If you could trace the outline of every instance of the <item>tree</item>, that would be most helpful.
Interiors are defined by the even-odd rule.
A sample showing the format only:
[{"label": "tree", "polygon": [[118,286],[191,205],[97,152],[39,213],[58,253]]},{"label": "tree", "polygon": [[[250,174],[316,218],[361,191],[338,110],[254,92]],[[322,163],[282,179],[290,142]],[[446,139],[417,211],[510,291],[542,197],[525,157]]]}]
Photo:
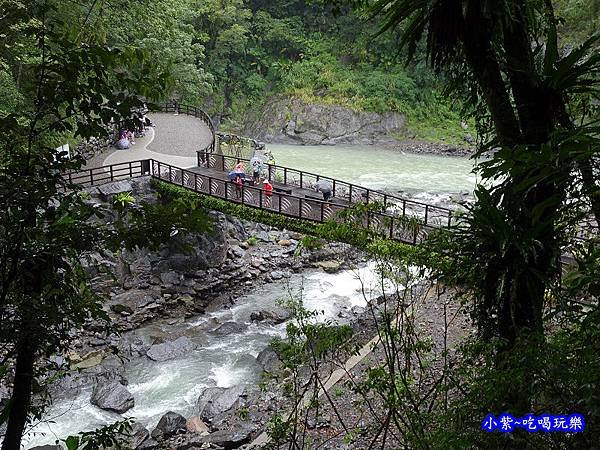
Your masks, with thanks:
[{"label": "tree", "polygon": [[[100,212],[87,202],[79,186],[70,183],[63,173],[80,167],[84,160],[79,154],[68,160],[54,149],[65,139],[75,137],[83,139],[106,135],[106,127],[117,121],[132,122],[132,111],[149,101],[158,100],[169,91],[171,84],[169,74],[154,65],[150,53],[145,49],[107,46],[101,34],[94,33],[91,24],[102,3],[95,1],[79,5],[52,0],[4,1],[0,3],[3,16],[4,45],[0,53],[4,73],[10,74],[10,85],[17,94],[12,96],[21,108],[3,112],[0,118],[0,317],[0,374],[3,380],[11,377],[13,381],[11,398],[0,414],[0,423],[7,423],[2,450],[18,449],[28,420],[41,417],[45,405],[33,400],[32,394],[39,386],[47,369],[45,358],[69,348],[72,332],[92,320],[108,323],[99,297],[91,288],[82,264],[90,252],[104,245],[122,246],[140,244],[123,240],[119,233],[119,226],[103,227],[90,220]],[[148,214],[159,221],[144,225],[139,212],[123,219],[136,228],[130,236],[166,235],[159,225],[168,226],[165,211],[148,208]],[[194,208],[186,208],[175,226],[199,225],[205,217]]]},{"label": "tree", "polygon": [[[543,335],[543,311],[546,291],[558,275],[561,250],[569,224],[572,228],[582,215],[571,215],[570,193],[581,192],[587,199],[583,214],[595,213],[599,219],[598,190],[593,171],[593,160],[598,144],[598,129],[590,118],[589,111],[575,110],[575,101],[598,93],[600,64],[597,48],[598,39],[593,37],[577,48],[560,56],[556,28],[557,21],[550,1],[512,0],[498,4],[486,1],[464,0],[435,0],[423,2],[408,0],[379,0],[369,5],[371,13],[384,16],[382,31],[404,24],[401,43],[413,55],[421,39],[425,37],[428,61],[438,71],[447,70],[455,86],[468,93],[468,102],[479,115],[479,129],[483,137],[482,150],[493,149],[493,158],[480,165],[484,179],[495,179],[496,185],[487,188],[480,186],[476,193],[478,198],[466,231],[457,234],[459,259],[469,275],[462,280],[473,288],[478,322],[488,335],[501,338],[498,363],[502,365],[502,354],[514,348],[521,338],[536,343]],[[528,393],[520,391],[507,400],[523,413],[529,409]]]}]

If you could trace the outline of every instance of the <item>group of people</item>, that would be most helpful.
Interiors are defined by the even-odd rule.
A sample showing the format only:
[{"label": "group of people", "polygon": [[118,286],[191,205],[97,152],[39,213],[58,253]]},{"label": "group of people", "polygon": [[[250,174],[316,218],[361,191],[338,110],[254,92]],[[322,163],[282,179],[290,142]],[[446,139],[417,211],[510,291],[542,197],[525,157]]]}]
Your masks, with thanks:
[{"label": "group of people", "polygon": [[[257,186],[262,181],[266,196],[270,197],[272,195],[273,187],[268,178],[264,174],[264,168],[262,162],[259,160],[251,160],[252,168],[252,177],[251,181],[254,186]],[[246,177],[246,165],[242,162],[238,162],[232,171],[228,172],[229,180],[236,185],[236,192],[237,198],[240,198],[242,194],[242,187],[249,181]],[[315,191],[322,193],[324,201],[329,201],[332,196],[332,185],[330,181],[326,179],[320,179],[314,185]]]},{"label": "group of people", "polygon": [[[261,161],[257,160],[252,160],[252,184],[256,186],[262,181],[265,193],[269,198],[272,195],[273,187],[269,180],[264,174],[264,169]],[[228,173],[229,178],[236,186],[236,194],[239,199],[242,194],[242,188],[249,180],[246,179],[246,167],[243,162],[239,162],[234,168],[233,170]]]},{"label": "group of people", "polygon": [[128,149],[135,144],[135,137],[143,137],[147,128],[155,126],[154,125],[151,120],[146,116],[147,110],[139,111],[135,116],[134,121],[137,125],[134,130],[128,129],[121,129],[118,134],[118,139],[115,143],[115,146],[119,149]]}]

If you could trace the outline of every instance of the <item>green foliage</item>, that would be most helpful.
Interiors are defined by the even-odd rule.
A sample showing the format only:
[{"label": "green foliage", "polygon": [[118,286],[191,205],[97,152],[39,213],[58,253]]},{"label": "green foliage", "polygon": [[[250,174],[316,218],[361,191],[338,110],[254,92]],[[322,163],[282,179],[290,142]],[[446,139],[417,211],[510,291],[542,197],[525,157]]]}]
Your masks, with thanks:
[{"label": "green foliage", "polygon": [[113,448],[116,450],[127,450],[131,447],[127,445],[123,445],[123,440],[132,432],[133,419],[128,419],[114,423],[90,432],[83,432],[76,436],[70,436],[62,441],[68,450],[94,450],[108,448]]}]

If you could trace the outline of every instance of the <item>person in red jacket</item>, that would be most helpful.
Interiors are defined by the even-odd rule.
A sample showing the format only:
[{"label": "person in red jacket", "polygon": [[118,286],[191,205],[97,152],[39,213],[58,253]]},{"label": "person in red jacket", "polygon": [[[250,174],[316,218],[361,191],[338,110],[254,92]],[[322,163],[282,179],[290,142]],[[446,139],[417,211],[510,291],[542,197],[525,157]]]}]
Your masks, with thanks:
[{"label": "person in red jacket", "polygon": [[272,195],[273,187],[267,178],[263,182],[265,191],[265,195],[270,197]]}]

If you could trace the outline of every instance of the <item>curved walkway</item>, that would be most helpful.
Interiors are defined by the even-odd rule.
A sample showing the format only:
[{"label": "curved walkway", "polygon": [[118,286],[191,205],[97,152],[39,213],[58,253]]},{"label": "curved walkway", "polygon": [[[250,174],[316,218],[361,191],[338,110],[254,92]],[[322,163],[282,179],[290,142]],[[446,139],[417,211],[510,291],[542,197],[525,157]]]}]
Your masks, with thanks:
[{"label": "curved walkway", "polygon": [[90,168],[146,159],[151,159],[183,168],[197,167],[197,158],[196,151],[209,145],[212,140],[212,132],[201,120],[194,117],[182,114],[160,113],[152,113],[148,115],[156,127],[147,129],[146,136],[136,139],[136,144],[129,149],[121,150],[112,147],[107,151],[95,156],[86,164],[85,168]]}]

